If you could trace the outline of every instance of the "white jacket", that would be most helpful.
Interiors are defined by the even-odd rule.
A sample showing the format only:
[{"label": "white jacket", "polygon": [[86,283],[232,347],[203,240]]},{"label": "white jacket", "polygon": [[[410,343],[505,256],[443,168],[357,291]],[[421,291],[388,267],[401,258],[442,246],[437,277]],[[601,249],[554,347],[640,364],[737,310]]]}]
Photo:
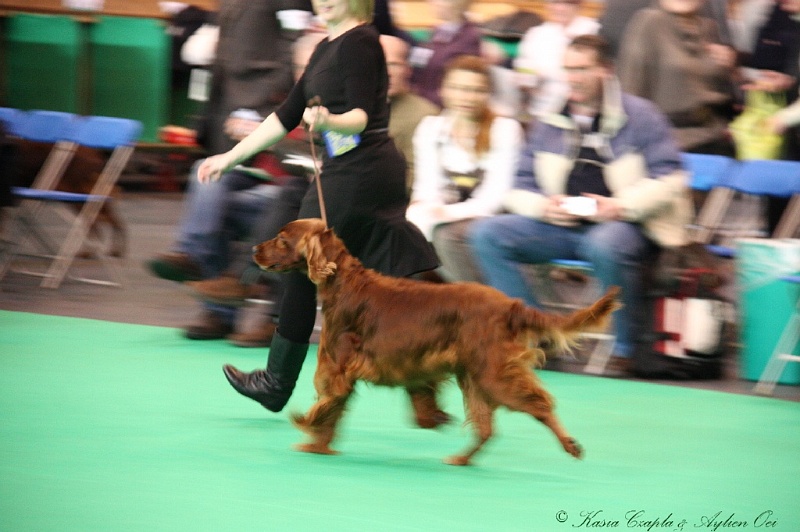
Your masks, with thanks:
[{"label": "white jacket", "polygon": [[[518,160],[524,140],[523,128],[516,120],[505,117],[496,117],[492,125],[490,135],[490,149],[477,160],[453,142],[450,134],[452,119],[446,112],[439,115],[424,117],[416,129],[413,141],[415,161],[415,172],[411,202],[407,214],[408,220],[415,224],[430,240],[434,228],[439,224],[492,215],[501,211],[505,197],[512,188]],[[447,204],[446,189],[449,181],[445,171],[469,173],[477,167],[485,169],[483,179],[466,201]]]}]

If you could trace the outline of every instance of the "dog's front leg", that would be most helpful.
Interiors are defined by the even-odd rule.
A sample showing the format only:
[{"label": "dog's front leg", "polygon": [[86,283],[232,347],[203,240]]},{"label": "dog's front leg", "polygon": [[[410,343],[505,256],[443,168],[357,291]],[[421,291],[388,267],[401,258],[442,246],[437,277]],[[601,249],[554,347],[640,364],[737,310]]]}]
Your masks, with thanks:
[{"label": "dog's front leg", "polygon": [[354,382],[343,373],[338,365],[328,354],[323,341],[320,346],[317,371],[314,378],[319,398],[305,416],[297,415],[292,418],[294,425],[313,438],[311,442],[295,446],[299,451],[321,454],[335,454],[334,450],[330,448],[330,444],[335,436],[335,429],[345,410],[347,402],[353,391]]},{"label": "dog's front leg", "polygon": [[296,445],[296,449],[303,452],[322,454],[338,454],[335,450],[331,449],[330,444],[335,435],[335,429],[343,413],[350,394],[345,396],[331,397],[321,397],[311,408],[305,416],[299,415],[293,416],[292,420],[295,425],[312,438],[312,442]]}]

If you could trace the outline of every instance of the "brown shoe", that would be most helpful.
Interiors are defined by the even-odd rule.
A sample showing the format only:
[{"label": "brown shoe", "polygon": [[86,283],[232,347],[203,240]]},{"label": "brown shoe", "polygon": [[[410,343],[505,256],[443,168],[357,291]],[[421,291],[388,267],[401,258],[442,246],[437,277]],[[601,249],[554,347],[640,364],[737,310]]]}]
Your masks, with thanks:
[{"label": "brown shoe", "polygon": [[205,311],[198,322],[189,326],[184,329],[184,334],[188,339],[197,340],[208,340],[221,339],[226,337],[234,331],[233,325],[225,323],[218,315],[208,311]]},{"label": "brown shoe", "polygon": [[171,252],[173,253],[160,254],[154,259],[147,262],[148,269],[155,275],[163,279],[179,282],[192,281],[198,280],[203,278],[202,272],[199,266],[190,259],[188,255],[181,253]]},{"label": "brown shoe", "polygon": [[632,375],[631,366],[631,362],[630,358],[617,356],[618,355],[612,355],[609,359],[606,365],[604,375],[612,377],[626,377]]},{"label": "brown shoe", "polygon": [[221,305],[234,307],[243,306],[248,298],[262,297],[266,294],[261,286],[243,285],[237,278],[226,276],[222,276],[212,279],[197,281],[187,282],[186,286],[192,291],[194,296],[204,301]]},{"label": "brown shoe", "polygon": [[265,323],[252,331],[235,333],[227,335],[226,339],[232,344],[239,347],[269,347],[276,329],[276,326],[272,323]]}]

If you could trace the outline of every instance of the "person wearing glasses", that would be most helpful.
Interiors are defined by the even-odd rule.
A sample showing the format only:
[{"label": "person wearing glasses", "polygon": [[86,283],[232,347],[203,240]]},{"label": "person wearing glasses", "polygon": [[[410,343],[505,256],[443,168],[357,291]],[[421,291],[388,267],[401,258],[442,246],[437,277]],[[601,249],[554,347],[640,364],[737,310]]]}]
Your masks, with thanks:
[{"label": "person wearing glasses", "polygon": [[563,57],[566,47],[573,38],[581,35],[598,33],[600,25],[595,19],[580,15],[582,0],[548,0],[547,5],[547,18],[546,22],[528,29],[520,42],[514,66],[519,84],[528,103],[528,113],[534,118],[544,112],[552,111],[553,106],[559,104],[567,90],[566,74],[563,69]]}]

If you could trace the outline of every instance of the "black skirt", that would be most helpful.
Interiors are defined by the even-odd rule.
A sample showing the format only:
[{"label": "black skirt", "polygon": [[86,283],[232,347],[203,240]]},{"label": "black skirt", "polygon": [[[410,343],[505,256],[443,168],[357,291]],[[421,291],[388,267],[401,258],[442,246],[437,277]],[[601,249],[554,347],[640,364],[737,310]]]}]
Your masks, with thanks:
[{"label": "black skirt", "polygon": [[[405,213],[408,203],[405,159],[385,132],[364,134],[358,147],[335,158],[325,157],[320,180],[329,227],[343,240],[349,251],[366,266],[387,275],[402,277],[437,268],[438,260],[432,247],[416,226],[406,220]],[[298,218],[321,218],[316,184],[311,185],[304,198]]]}]

